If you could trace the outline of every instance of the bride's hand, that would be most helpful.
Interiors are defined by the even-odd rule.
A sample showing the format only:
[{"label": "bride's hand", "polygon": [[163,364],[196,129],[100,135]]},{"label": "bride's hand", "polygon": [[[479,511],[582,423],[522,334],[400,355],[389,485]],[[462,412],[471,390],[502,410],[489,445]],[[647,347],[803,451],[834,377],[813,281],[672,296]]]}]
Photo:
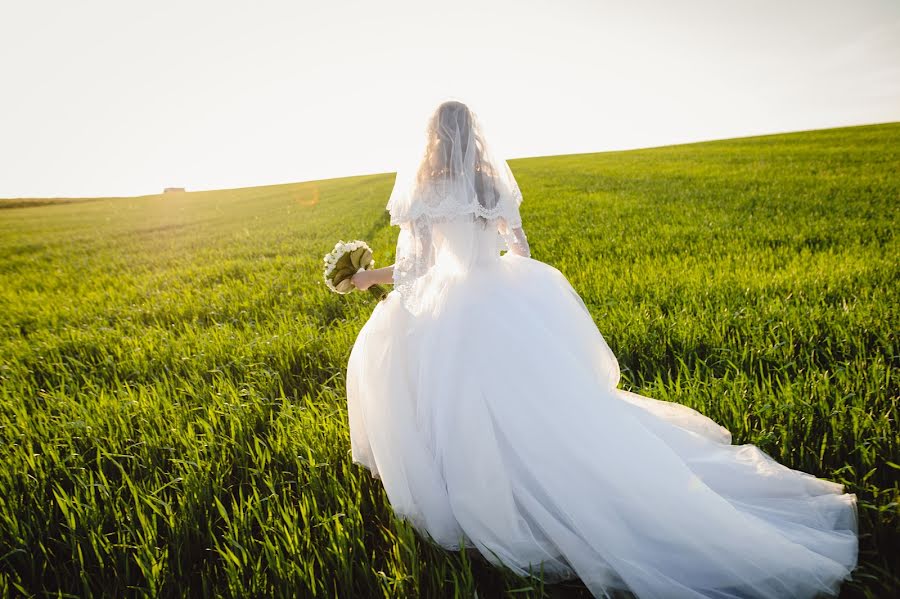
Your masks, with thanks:
[{"label": "bride's hand", "polygon": [[362,271],[355,274],[351,277],[351,281],[354,286],[358,289],[363,291],[369,288],[373,284],[371,280],[367,271]]}]

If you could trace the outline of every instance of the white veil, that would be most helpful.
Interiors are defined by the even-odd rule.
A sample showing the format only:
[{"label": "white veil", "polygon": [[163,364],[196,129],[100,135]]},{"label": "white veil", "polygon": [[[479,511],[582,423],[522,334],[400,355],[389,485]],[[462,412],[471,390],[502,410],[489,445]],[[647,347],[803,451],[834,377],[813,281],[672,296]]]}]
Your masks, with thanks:
[{"label": "white veil", "polygon": [[[459,230],[470,236],[456,246],[475,246],[477,228],[489,228],[499,236],[495,251],[499,254],[503,240],[511,251],[516,243],[511,231],[518,231],[520,240],[524,241],[519,210],[522,196],[517,183],[506,161],[498,159],[487,144],[481,124],[473,111],[461,102],[450,100],[439,105],[428,119],[424,137],[405,164],[400,165],[387,207],[391,224],[401,228],[398,238],[394,268],[394,286],[401,293],[408,308],[414,312],[418,309],[417,283],[434,263],[436,250],[432,233],[434,223],[455,220],[471,223]],[[474,258],[474,253],[462,260],[464,269]]]}]

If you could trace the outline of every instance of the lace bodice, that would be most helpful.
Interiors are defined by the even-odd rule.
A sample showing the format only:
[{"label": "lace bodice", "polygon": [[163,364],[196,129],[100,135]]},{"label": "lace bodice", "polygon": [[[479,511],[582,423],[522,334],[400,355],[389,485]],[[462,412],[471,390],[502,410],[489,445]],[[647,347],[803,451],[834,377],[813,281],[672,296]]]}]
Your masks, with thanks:
[{"label": "lace bodice", "polygon": [[505,249],[522,256],[529,256],[530,252],[524,233],[520,227],[510,230],[504,228],[502,232],[496,223],[479,219],[472,223],[467,220],[454,219],[433,223],[432,232],[436,260],[447,258],[470,264],[482,263],[499,259],[501,250]]},{"label": "lace bodice", "polygon": [[401,293],[411,311],[416,311],[417,293],[413,286],[431,269],[436,266],[443,272],[463,272],[499,260],[504,249],[513,254],[524,257],[530,257],[530,249],[527,238],[521,225],[509,226],[504,219],[484,219],[470,214],[444,218],[422,217],[401,225],[393,274],[395,288]]}]

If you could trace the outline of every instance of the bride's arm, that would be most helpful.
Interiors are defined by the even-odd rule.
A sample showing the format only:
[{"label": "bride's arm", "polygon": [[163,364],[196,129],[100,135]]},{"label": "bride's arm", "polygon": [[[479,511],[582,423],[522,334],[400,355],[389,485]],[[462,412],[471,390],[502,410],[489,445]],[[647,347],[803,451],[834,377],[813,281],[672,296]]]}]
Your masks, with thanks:
[{"label": "bride's arm", "polygon": [[365,290],[372,285],[377,284],[393,284],[393,265],[385,267],[359,272],[352,276],[351,280],[355,287],[361,290]]},{"label": "bride's arm", "polygon": [[530,257],[530,247],[523,229],[521,226],[515,227],[508,227],[506,220],[501,217],[498,224],[498,231],[505,241],[511,253],[525,257]]},{"label": "bride's arm", "polygon": [[[364,290],[375,284],[402,284],[421,274],[433,263],[433,255],[434,249],[431,239],[431,223],[427,216],[423,215],[413,221],[401,222],[395,255],[396,260],[394,264],[381,268],[359,272],[351,277],[351,282],[359,289]],[[395,266],[400,263],[395,272]],[[395,280],[395,274],[400,277]]]}]

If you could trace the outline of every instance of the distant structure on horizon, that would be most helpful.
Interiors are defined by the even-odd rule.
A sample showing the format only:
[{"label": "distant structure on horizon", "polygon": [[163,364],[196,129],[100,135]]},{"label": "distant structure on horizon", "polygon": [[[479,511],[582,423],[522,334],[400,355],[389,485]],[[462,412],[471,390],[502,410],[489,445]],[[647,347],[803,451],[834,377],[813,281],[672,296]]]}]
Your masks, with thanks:
[{"label": "distant structure on horizon", "polygon": [[166,187],[168,188],[164,188],[164,193],[168,194],[169,193],[174,193],[185,192],[185,188],[181,187]]}]

